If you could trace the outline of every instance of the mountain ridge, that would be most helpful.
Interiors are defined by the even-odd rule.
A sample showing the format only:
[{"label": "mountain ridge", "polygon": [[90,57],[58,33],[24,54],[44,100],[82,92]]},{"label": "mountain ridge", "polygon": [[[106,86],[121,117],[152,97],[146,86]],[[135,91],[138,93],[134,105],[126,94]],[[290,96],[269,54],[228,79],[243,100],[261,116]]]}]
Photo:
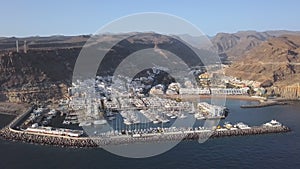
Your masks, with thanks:
[{"label": "mountain ridge", "polygon": [[[55,36],[47,37],[13,38],[0,38],[0,100],[30,102],[40,100],[49,100],[53,101],[66,96],[67,88],[70,84],[74,65],[83,45],[87,42],[90,37],[89,35],[81,35],[79,36]],[[299,53],[300,39],[298,35],[299,32],[283,31],[255,32],[257,31],[240,31],[233,34],[221,33],[211,38],[214,49],[207,48],[206,44],[200,47],[209,50],[217,49],[222,58],[228,59],[230,66],[225,71],[227,75],[238,77],[244,79],[255,80],[263,83],[267,81],[271,82],[270,90],[275,90],[280,95],[288,97],[298,97],[300,93],[297,86],[300,78],[299,57]],[[115,36],[119,36],[108,34],[103,38],[105,43],[109,43],[114,40]],[[145,38],[140,41],[131,41],[146,45],[153,43],[153,40]],[[163,45],[175,42],[164,38],[164,40],[154,42]],[[16,40],[19,40],[19,53],[16,52]],[[25,39],[27,44],[27,51],[23,51]],[[288,88],[290,85],[292,89]],[[295,90],[293,86],[297,87]]]}]

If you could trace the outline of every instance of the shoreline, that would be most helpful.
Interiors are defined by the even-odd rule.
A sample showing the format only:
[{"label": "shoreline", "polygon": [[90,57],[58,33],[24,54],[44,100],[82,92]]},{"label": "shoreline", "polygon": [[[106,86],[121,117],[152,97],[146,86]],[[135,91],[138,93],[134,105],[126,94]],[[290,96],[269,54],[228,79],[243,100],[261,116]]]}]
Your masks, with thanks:
[{"label": "shoreline", "polygon": [[215,96],[209,95],[166,95],[163,97],[170,98],[174,99],[179,97],[185,100],[196,99],[206,99],[217,98],[217,99],[219,98],[224,99],[222,98],[226,99],[241,100],[258,101],[263,100],[263,98],[257,97],[253,97],[245,95],[213,95]]}]

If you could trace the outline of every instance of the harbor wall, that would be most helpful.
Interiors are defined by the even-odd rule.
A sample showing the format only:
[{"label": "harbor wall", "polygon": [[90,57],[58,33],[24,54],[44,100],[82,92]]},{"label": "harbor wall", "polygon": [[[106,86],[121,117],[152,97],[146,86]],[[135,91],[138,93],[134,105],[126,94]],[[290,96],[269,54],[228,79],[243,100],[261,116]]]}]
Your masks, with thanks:
[{"label": "harbor wall", "polygon": [[123,135],[124,136],[100,137],[93,138],[89,137],[73,137],[61,136],[45,134],[35,134],[17,130],[6,128],[0,131],[0,137],[7,140],[20,141],[30,143],[46,145],[51,145],[65,147],[102,147],[112,145],[140,143],[158,142],[167,141],[193,140],[211,138],[227,137],[236,136],[256,135],[272,133],[282,133],[292,131],[287,126],[273,127],[257,126],[250,129],[244,129],[228,130],[204,132],[198,131],[192,131],[168,133],[157,133],[156,135],[147,137],[135,137]]}]

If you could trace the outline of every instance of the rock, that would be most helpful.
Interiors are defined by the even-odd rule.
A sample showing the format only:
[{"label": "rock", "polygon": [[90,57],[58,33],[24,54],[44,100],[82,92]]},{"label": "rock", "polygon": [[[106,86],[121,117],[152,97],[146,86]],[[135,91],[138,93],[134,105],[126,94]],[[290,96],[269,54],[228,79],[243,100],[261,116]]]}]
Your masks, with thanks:
[{"label": "rock", "polygon": [[267,80],[265,81],[262,83],[261,83],[260,87],[267,88],[267,87],[271,87],[273,85],[273,81],[271,80]]}]

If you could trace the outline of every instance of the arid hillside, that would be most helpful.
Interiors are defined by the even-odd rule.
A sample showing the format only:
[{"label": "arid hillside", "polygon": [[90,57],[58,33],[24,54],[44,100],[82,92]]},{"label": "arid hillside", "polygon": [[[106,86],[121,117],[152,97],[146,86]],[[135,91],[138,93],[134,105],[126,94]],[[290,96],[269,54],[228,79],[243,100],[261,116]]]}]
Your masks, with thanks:
[{"label": "arid hillside", "polygon": [[[76,61],[82,49],[83,44],[87,41],[87,36],[71,37],[64,37],[54,37],[44,38],[38,37],[18,39],[14,38],[5,38],[0,40],[0,48],[2,48],[0,55],[0,100],[4,101],[19,102],[28,102],[32,103],[39,102],[56,102],[62,98],[67,97],[67,87],[71,85],[73,72]],[[166,56],[169,55],[162,50],[169,51],[182,58],[181,59],[191,66],[198,66],[199,62],[194,60],[193,58],[199,59],[189,48],[178,40],[169,36],[165,36],[153,33],[140,34],[136,35],[133,33],[127,38],[121,41],[108,50],[106,47],[113,41],[125,35],[104,35],[98,40],[93,42],[89,41],[86,48],[90,48],[94,51],[105,51],[107,54],[99,66],[98,75],[111,75],[118,65],[128,56],[138,51],[145,49],[152,48],[155,52],[148,55],[159,55],[163,58],[156,61],[161,63]],[[16,41],[24,46],[19,46],[19,52],[17,52],[16,45]],[[130,65],[129,68],[131,70],[135,68]],[[94,64],[92,61],[86,64]],[[99,42],[103,45],[98,46]],[[26,39],[26,47],[24,45]],[[168,59],[164,59],[167,63]],[[181,64],[179,63],[172,63],[173,64]]]},{"label": "arid hillside", "polygon": [[300,32],[294,31],[283,31],[278,30],[280,31],[267,31],[263,32],[249,31],[240,31],[236,33],[219,33],[215,36],[210,39],[221,57],[226,57],[229,62],[236,60],[245,56],[245,54],[253,48],[268,40],[269,38],[278,37],[284,35],[300,35]]},{"label": "arid hillside", "polygon": [[[62,36],[40,37],[17,38],[13,37],[9,38],[0,38],[0,101],[23,102],[57,102],[59,99],[67,96],[67,87],[71,85],[71,79],[75,63],[83,46],[91,36],[85,35],[79,36]],[[226,71],[227,75],[264,82],[271,89],[283,96],[290,97],[298,97],[300,92],[298,85],[299,83],[300,66],[299,53],[300,39],[299,32],[281,31],[256,32],[254,31],[245,31],[232,34],[221,33],[210,39],[224,60],[228,59],[232,63]],[[192,60],[193,54],[177,40],[171,37],[162,36],[152,33],[148,33],[140,36],[132,37],[122,41],[108,52],[111,57],[107,57],[103,62],[101,66],[104,70],[97,70],[109,74],[122,60],[126,56],[142,49],[150,48],[154,48],[154,55],[162,55],[162,57],[168,57],[164,50],[168,50],[177,55],[182,57],[184,61],[192,66],[199,66],[197,61]],[[101,41],[89,44],[92,46],[98,43],[103,43],[102,48],[96,48],[100,50],[108,50],[104,47],[116,39],[120,39],[124,34],[117,35],[111,34],[101,35]],[[203,52],[205,56],[209,56],[208,49],[194,49]],[[19,45],[19,52],[17,52],[16,45],[17,40]],[[115,64],[111,64],[113,60]]]},{"label": "arid hillside", "polygon": [[[281,35],[283,36],[270,38],[266,41],[255,47],[248,52],[237,60],[231,65],[226,70],[226,74],[229,75],[241,78],[242,79],[255,80],[261,82],[267,82],[274,87],[277,92],[283,96],[294,95],[294,94],[286,94],[279,91],[285,91],[287,87],[289,88],[293,87],[298,88],[300,81],[300,36],[294,35]],[[300,93],[297,90],[296,93]]]}]

